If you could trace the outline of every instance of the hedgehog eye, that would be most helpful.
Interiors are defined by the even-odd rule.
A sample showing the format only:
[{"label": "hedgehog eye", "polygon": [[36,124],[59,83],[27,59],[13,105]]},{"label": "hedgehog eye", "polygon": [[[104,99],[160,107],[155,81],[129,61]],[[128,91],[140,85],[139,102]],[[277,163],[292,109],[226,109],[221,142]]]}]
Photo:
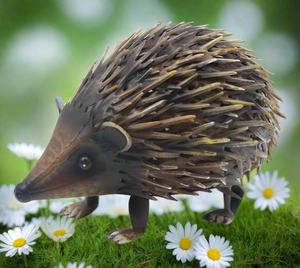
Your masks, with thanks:
[{"label": "hedgehog eye", "polygon": [[92,165],[92,162],[89,157],[85,156],[83,156],[79,159],[78,163],[79,167],[83,170],[85,171],[90,169]]}]

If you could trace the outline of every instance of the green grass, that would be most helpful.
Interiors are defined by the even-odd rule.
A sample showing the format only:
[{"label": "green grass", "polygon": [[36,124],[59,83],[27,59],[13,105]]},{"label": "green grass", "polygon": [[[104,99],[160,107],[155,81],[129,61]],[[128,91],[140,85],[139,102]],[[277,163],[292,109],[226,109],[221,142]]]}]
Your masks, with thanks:
[{"label": "green grass", "polygon": [[[230,267],[300,267],[300,209],[299,198],[292,200],[274,212],[255,210],[253,206],[254,201],[245,198],[232,224],[224,226],[206,222],[200,219],[201,214],[192,212],[187,209],[179,213],[167,213],[161,216],[150,214],[147,229],[144,236],[128,244],[120,245],[105,238],[107,232],[116,229],[130,227],[130,220],[128,216],[119,217],[115,219],[104,216],[89,216],[78,221],[74,235],[65,242],[60,244],[60,249],[56,243],[44,235],[37,239],[33,248],[34,252],[27,256],[29,268],[52,268],[60,262],[65,265],[70,261],[79,263],[83,261],[94,268],[103,267],[200,267],[197,260],[181,264],[172,254],[172,250],[165,249],[167,242],[163,238],[170,224],[175,226],[178,221],[184,224],[188,221],[203,229],[203,234],[208,238],[209,234],[224,236],[232,244],[234,251],[234,259]],[[23,256],[16,255],[11,258],[5,257],[5,253],[0,253],[0,268],[24,268]],[[1,225],[0,232],[8,231]]]}]

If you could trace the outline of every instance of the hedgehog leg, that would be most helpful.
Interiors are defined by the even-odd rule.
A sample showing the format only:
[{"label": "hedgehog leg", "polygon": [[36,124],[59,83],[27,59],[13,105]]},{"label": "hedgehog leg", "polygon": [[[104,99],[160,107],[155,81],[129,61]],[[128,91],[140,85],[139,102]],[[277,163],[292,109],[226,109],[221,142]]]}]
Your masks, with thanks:
[{"label": "hedgehog leg", "polygon": [[129,212],[132,225],[132,228],[116,230],[112,231],[107,234],[106,238],[113,240],[111,241],[117,242],[121,244],[127,243],[142,236],[145,232],[148,218],[149,210],[149,200],[141,197],[131,196],[129,202]]},{"label": "hedgehog leg", "polygon": [[218,190],[222,192],[223,192],[224,200],[224,209],[217,209],[209,212],[203,215],[202,215],[201,219],[203,219],[207,221],[217,223],[221,223],[225,225],[230,224],[233,220],[236,212],[241,202],[242,198],[244,194],[244,190],[239,181],[238,182],[235,178],[231,178],[227,180],[227,186],[225,187],[219,187]]},{"label": "hedgehog leg", "polygon": [[97,196],[94,196],[90,197],[85,197],[87,198],[83,201],[77,202],[67,206],[63,208],[60,212],[61,214],[70,218],[76,218],[77,220],[86,216],[92,213],[98,206],[99,201],[99,197]]}]

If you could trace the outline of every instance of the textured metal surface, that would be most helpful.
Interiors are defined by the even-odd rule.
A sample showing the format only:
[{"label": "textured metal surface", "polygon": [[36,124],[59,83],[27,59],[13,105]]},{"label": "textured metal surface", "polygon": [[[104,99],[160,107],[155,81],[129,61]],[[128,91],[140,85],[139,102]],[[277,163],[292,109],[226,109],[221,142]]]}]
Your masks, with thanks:
[{"label": "textured metal surface", "polygon": [[[280,97],[274,92],[266,70],[254,61],[251,51],[238,45],[241,40],[224,39],[230,35],[221,30],[208,29],[207,26],[194,26],[190,23],[182,23],[171,27],[156,25],[144,32],[138,31],[125,40],[119,42],[107,59],[104,54],[99,63],[94,62],[79,88],[74,98],[63,107],[60,100],[58,106],[60,113],[59,119],[50,142],[43,155],[24,182],[33,199],[55,198],[75,196],[92,196],[115,193],[128,194],[152,199],[156,196],[172,199],[174,194],[195,194],[195,191],[209,191],[213,187],[235,197],[228,186],[229,178],[241,178],[255,168],[260,169],[264,159],[270,159],[272,147],[276,146],[276,137],[280,128],[277,116],[283,116],[279,111],[278,101]],[[116,124],[128,134],[126,152],[120,152],[115,145],[117,141],[108,140],[103,136],[104,122],[112,122]],[[84,153],[91,154],[96,168],[90,173],[76,172],[78,157]]]}]

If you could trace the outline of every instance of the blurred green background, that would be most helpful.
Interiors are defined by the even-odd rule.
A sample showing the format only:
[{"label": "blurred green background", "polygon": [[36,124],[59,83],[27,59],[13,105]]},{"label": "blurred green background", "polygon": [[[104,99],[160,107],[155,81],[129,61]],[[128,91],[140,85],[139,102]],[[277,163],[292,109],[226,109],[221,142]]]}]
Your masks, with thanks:
[{"label": "blurred green background", "polygon": [[58,112],[54,101],[56,96],[61,96],[65,103],[74,95],[81,81],[95,58],[100,58],[106,46],[110,45],[110,52],[117,41],[126,37],[141,27],[145,30],[160,21],[164,23],[171,21],[175,24],[185,21],[194,21],[196,25],[209,24],[211,28],[221,28],[234,33],[233,38],[245,39],[245,47],[255,50],[255,55],[263,59],[261,64],[276,75],[271,77],[275,90],[285,101],[281,104],[281,111],[287,116],[287,120],[281,120],[282,128],[277,149],[273,149],[272,161],[264,165],[262,170],[278,170],[280,175],[290,181],[290,187],[300,189],[298,178],[300,171],[300,144],[298,140],[300,131],[298,120],[299,109],[298,104],[299,99],[300,37],[300,1],[279,1],[271,0],[265,1],[173,0],[61,0],[51,1],[29,0],[11,0],[9,1],[0,1],[0,105],[0,184],[15,184],[23,180],[27,173],[25,161],[12,154],[7,147],[7,143],[22,142],[31,143],[45,147],[50,138],[58,116]]}]

